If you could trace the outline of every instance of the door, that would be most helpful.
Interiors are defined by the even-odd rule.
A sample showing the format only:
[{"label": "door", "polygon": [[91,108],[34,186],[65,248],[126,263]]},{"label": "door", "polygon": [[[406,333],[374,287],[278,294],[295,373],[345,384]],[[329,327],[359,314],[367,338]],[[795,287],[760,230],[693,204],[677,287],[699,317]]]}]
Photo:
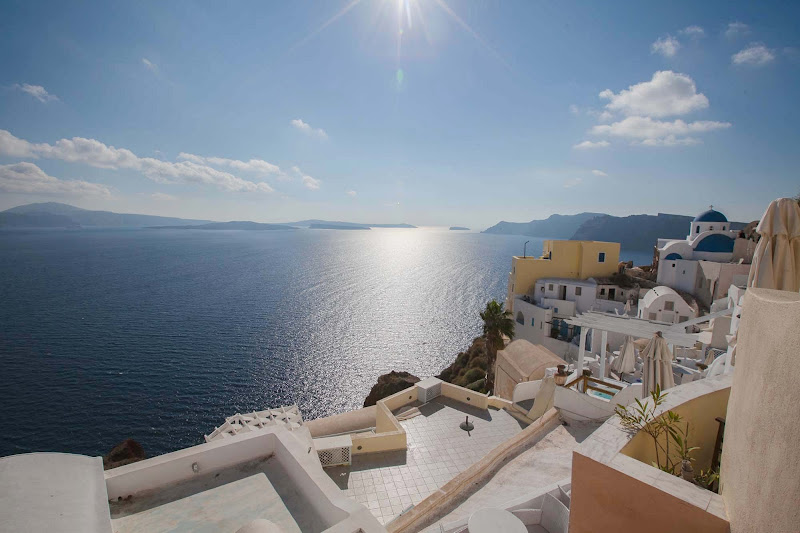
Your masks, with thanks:
[{"label": "door", "polygon": [[616,300],[615,299],[615,288],[610,288],[608,292],[608,299],[612,301]]}]

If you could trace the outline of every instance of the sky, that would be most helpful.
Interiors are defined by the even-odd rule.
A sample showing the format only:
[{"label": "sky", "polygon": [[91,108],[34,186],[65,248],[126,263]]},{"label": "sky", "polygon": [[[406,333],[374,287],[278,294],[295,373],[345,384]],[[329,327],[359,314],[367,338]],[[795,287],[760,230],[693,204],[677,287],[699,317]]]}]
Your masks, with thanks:
[{"label": "sky", "polygon": [[218,220],[291,221],[309,218],[362,222],[487,227],[501,220],[521,221],[589,211],[621,215],[662,212],[695,215],[712,204],[733,220],[758,220],[771,199],[800,194],[800,107],[797,102],[800,77],[800,3],[698,2],[545,2],[530,0],[333,0],[295,2],[2,2],[0,21],[0,209],[33,202],[58,201],[86,208]]}]

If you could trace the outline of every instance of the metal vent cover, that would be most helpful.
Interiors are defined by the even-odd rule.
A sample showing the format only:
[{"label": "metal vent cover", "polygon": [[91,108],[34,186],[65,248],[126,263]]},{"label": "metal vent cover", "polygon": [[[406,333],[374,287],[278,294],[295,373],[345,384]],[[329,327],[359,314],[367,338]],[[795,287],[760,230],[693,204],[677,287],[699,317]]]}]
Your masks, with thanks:
[{"label": "metal vent cover", "polygon": [[340,447],[336,448],[318,450],[318,456],[322,467],[327,467],[341,465],[351,465],[351,447]]}]

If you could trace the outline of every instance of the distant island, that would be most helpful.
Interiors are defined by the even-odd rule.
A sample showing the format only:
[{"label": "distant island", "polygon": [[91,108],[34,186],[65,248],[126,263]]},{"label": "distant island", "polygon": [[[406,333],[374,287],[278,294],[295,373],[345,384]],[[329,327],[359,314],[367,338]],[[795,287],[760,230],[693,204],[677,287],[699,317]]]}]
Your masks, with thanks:
[{"label": "distant island", "polygon": [[[384,224],[358,223],[338,221],[332,221],[316,219],[310,219],[293,222],[287,222],[286,225],[316,229],[349,229],[390,228],[417,229],[417,226],[405,223],[391,224]],[[335,228],[319,228],[318,225],[335,226]]]},{"label": "distant island", "polygon": [[561,239],[570,239],[583,223],[597,216],[608,216],[600,213],[586,212],[574,215],[563,215],[555,214],[543,220],[533,220],[529,222],[519,223],[502,221],[495,225],[483,231],[483,233],[514,235],[522,235],[546,238]]},{"label": "distant island", "polygon": [[78,229],[84,227],[178,229],[229,230],[285,230],[302,228],[317,229],[347,229],[400,228],[413,229],[417,227],[406,223],[392,224],[368,224],[312,219],[289,223],[262,223],[247,221],[216,222],[209,220],[200,220],[137,214],[118,213],[107,211],[89,210],[58,202],[47,202],[22,205],[0,212],[0,228],[14,229],[35,228],[59,228]]},{"label": "distant island", "polygon": [[90,227],[142,227],[162,225],[197,225],[210,223],[210,220],[197,220],[135,214],[123,214],[106,211],[92,211],[61,203],[53,202],[30,204],[14,207],[0,213],[0,227],[28,228],[67,228]]},{"label": "distant island", "polygon": [[371,228],[367,226],[355,225],[344,225],[333,223],[314,223],[309,226],[310,229],[317,229],[340,230],[371,230]]},{"label": "distant island", "polygon": [[459,226],[452,226],[448,229],[451,231],[468,231],[471,229],[470,228]]},{"label": "distant island", "polygon": [[233,221],[229,222],[218,222],[196,225],[153,226],[148,229],[186,229],[209,230],[245,230],[252,231],[275,230],[297,230],[298,228],[289,225],[277,224],[259,223],[247,221]]},{"label": "distant island", "polygon": [[[686,237],[687,228],[693,217],[689,216],[659,213],[655,215],[634,215],[620,217],[597,213],[581,213],[576,215],[553,215],[543,220],[534,220],[525,223],[501,222],[487,229],[483,233],[530,236],[544,238],[619,242],[624,250],[649,250],[659,238],[681,239]],[[731,222],[731,229],[741,229],[747,224],[739,222]]]}]

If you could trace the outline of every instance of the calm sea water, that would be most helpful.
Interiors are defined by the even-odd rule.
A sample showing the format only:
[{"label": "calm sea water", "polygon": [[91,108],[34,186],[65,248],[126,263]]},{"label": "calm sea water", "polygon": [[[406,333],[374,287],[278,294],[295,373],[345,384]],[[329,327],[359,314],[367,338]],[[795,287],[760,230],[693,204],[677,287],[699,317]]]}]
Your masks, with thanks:
[{"label": "calm sea water", "polygon": [[[360,407],[378,376],[391,370],[407,370],[421,377],[438,373],[481,332],[478,312],[489,298],[504,299],[511,255],[520,254],[527,239],[529,254],[540,254],[542,239],[469,233],[424,228],[415,230],[328,231],[310,230],[287,232],[160,230],[104,230],[0,232],[0,403],[4,415],[0,455],[36,451],[56,451],[100,455],[128,436],[140,441],[151,456],[203,442],[201,437],[233,413],[297,403],[307,420]],[[622,258],[649,264],[650,252],[627,252]]]}]

